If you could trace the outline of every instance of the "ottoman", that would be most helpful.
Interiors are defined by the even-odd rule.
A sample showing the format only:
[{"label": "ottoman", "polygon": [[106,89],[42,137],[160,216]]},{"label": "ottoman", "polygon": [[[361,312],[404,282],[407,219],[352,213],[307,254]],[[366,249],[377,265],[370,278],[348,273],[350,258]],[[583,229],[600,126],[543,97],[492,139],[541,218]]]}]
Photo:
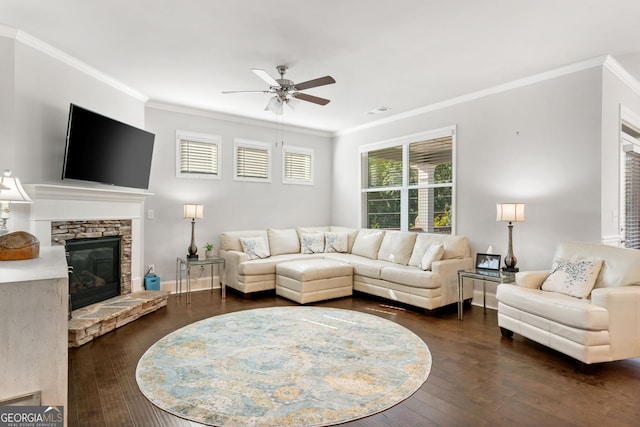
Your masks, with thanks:
[{"label": "ottoman", "polygon": [[353,269],[351,265],[338,261],[326,259],[306,259],[279,263],[276,267],[276,294],[302,304],[353,295]]}]

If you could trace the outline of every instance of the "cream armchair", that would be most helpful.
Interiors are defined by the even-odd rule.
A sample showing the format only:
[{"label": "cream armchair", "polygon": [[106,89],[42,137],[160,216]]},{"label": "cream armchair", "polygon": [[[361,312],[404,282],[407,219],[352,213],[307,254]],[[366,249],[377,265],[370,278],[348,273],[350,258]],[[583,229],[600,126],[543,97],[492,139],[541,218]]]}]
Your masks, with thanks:
[{"label": "cream armchair", "polygon": [[559,244],[553,259],[593,259],[602,261],[593,289],[584,299],[568,295],[566,289],[561,292],[545,290],[545,281],[552,271],[521,272],[516,274],[516,284],[500,284],[497,291],[498,307],[498,324],[504,337],[511,337],[514,332],[568,355],[585,364],[604,362],[640,357],[640,251],[597,244],[567,242]]}]

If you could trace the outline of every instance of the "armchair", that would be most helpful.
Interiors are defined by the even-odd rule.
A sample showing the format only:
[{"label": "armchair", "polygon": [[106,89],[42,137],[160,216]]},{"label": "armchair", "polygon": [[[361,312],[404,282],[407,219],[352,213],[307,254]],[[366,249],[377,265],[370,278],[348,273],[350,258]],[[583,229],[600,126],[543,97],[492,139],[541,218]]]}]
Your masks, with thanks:
[{"label": "armchair", "polygon": [[516,284],[500,284],[497,291],[498,307],[498,322],[502,335],[509,338],[514,332],[565,354],[585,364],[591,364],[640,357],[640,251],[599,244],[564,242],[557,247],[553,261],[588,259],[602,261],[592,290],[583,298],[572,296],[570,286],[560,290],[549,291],[548,278],[552,271],[523,272],[516,274]]}]

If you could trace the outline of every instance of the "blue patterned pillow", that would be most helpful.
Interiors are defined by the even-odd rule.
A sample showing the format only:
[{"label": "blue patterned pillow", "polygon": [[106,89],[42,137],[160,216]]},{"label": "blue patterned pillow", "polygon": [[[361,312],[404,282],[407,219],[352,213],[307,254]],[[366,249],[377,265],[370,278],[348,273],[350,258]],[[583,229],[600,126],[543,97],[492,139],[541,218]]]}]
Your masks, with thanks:
[{"label": "blue patterned pillow", "polygon": [[325,245],[324,232],[311,232],[307,233],[301,233],[301,253],[308,254],[320,253],[324,252]]},{"label": "blue patterned pillow", "polygon": [[251,238],[239,238],[244,252],[248,255],[248,260],[262,259],[270,257],[269,249],[266,244],[262,237],[255,237]]},{"label": "blue patterned pillow", "polygon": [[554,260],[552,267],[552,272],[545,280],[541,288],[545,291],[551,291],[560,293],[579,298],[587,298],[590,294],[594,286],[603,262],[601,259],[587,258],[564,259],[560,258]]},{"label": "blue patterned pillow", "polygon": [[346,253],[348,250],[348,233],[344,232],[325,232],[325,251],[328,253],[333,252],[342,253]]}]

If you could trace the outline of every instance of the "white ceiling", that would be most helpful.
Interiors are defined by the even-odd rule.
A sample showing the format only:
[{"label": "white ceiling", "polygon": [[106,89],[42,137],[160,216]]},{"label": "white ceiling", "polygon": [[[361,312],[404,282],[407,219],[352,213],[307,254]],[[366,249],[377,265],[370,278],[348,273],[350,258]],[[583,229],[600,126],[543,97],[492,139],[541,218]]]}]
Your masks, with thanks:
[{"label": "white ceiling", "polygon": [[[1,0],[0,23],[21,30],[95,68],[147,96],[152,101],[275,121],[273,113],[263,111],[270,95],[262,94],[221,95],[222,90],[267,89],[267,85],[249,70],[261,67],[277,78],[276,65],[289,65],[288,79],[299,82],[331,74],[338,83],[304,92],[332,100],[326,107],[300,101],[295,113],[285,108],[284,123],[332,132],[343,130],[574,63],[610,54],[640,80],[640,0],[312,0],[55,0]],[[383,105],[392,110],[372,117],[364,114]]]}]

